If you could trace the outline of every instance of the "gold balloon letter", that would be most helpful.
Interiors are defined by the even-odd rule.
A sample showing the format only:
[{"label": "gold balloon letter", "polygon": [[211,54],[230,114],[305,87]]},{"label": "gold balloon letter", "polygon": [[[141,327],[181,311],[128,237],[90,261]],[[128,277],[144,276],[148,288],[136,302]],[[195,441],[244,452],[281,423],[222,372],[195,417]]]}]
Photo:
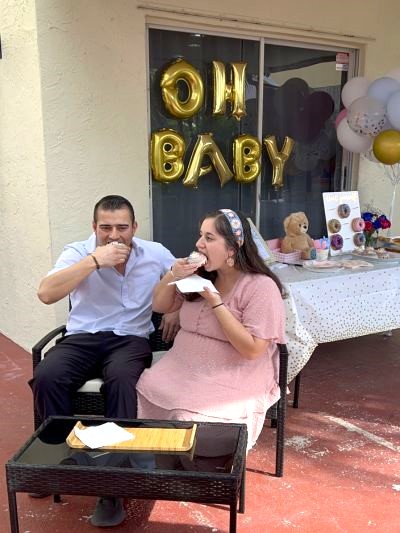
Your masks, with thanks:
[{"label": "gold balloon letter", "polygon": [[275,136],[269,136],[262,139],[267,149],[270,160],[272,164],[273,169],[272,184],[276,189],[283,186],[283,174],[284,166],[290,155],[292,151],[294,145],[294,141],[290,137],[286,136],[284,140],[283,146],[281,151],[279,152],[277,148],[276,140]]},{"label": "gold balloon letter", "polygon": [[[160,84],[163,100],[168,111],[174,116],[181,119],[187,118],[193,116],[201,108],[204,98],[204,89],[203,82],[199,73],[191,64],[182,59],[179,59],[168,67],[163,73]],[[179,100],[179,90],[178,83],[183,82],[187,85],[188,95],[185,101]]]},{"label": "gold balloon letter", "polygon": [[214,86],[213,109],[213,115],[223,115],[226,111],[226,100],[230,101],[232,105],[232,113],[239,121],[241,117],[246,116],[245,91],[245,72],[247,63],[231,63],[233,78],[230,84],[226,84],[225,75],[225,67],[224,63],[217,61],[213,61],[213,82]]},{"label": "gold balloon letter", "polygon": [[261,145],[257,138],[250,135],[243,134],[234,140],[233,149],[234,170],[235,176],[235,180],[240,183],[250,183],[256,179],[260,172],[260,165]]},{"label": "gold balloon letter", "polygon": [[153,133],[151,140],[151,166],[154,179],[160,182],[169,183],[177,181],[184,171],[183,157],[185,150],[185,142],[181,135],[170,129],[165,129]]},{"label": "gold balloon letter", "polygon": [[213,169],[211,165],[204,167],[201,166],[204,155],[207,155],[211,161],[219,177],[221,183],[221,187],[230,180],[233,176],[220,150],[213,139],[211,133],[198,135],[198,139],[192,153],[185,177],[183,180],[183,184],[190,187],[197,187],[199,177],[208,173]]}]

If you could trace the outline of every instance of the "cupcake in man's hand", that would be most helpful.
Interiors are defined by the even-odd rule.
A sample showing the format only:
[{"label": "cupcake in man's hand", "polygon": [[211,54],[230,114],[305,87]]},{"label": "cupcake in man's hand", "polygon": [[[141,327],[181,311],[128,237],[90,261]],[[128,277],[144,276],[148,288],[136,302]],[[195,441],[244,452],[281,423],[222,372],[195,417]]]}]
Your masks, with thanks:
[{"label": "cupcake in man's hand", "polygon": [[203,254],[197,251],[192,251],[194,252],[191,252],[187,259],[187,263],[194,264],[195,264],[199,267],[200,267],[207,263],[207,257]]}]

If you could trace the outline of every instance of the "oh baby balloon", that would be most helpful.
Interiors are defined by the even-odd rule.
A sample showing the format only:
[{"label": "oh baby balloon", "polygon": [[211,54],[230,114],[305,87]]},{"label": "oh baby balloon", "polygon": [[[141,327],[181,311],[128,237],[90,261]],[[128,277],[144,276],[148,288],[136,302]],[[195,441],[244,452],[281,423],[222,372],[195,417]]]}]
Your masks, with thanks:
[{"label": "oh baby balloon", "polygon": [[[182,182],[186,186],[196,188],[200,177],[215,169],[223,186],[233,178],[240,183],[250,183],[256,179],[260,173],[261,144],[257,138],[246,134],[241,135],[233,140],[233,173],[232,173],[211,133],[199,134]],[[204,85],[200,74],[194,66],[182,59],[178,59],[163,72],[160,84],[163,101],[168,112],[176,118],[185,119],[195,115],[202,107],[204,100]],[[151,166],[154,179],[159,182],[170,183],[178,181],[185,171],[183,159],[187,147],[182,136],[172,129],[163,129],[152,133],[150,152]],[[221,62],[213,60],[213,116],[225,115],[227,101],[231,106],[231,114],[238,120],[246,115],[245,92],[245,79],[246,63],[231,63],[231,80],[226,82],[225,65]],[[273,169],[272,185],[276,188],[283,187],[283,172],[285,164],[293,149],[294,141],[289,137],[285,137],[282,150],[278,151],[275,136],[267,136],[264,141]],[[186,84],[187,94],[184,100],[179,99],[179,82]],[[203,165],[203,156],[207,156],[211,164]]]}]

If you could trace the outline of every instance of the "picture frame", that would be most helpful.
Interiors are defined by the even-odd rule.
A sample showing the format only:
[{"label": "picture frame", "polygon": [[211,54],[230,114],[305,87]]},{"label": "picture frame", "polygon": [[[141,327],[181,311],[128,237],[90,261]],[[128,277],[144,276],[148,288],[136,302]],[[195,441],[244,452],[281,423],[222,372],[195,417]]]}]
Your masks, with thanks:
[{"label": "picture frame", "polygon": [[269,265],[275,262],[275,258],[272,252],[263,238],[254,224],[251,218],[247,218],[248,222],[249,222],[253,239],[257,247],[259,255],[265,264]]}]

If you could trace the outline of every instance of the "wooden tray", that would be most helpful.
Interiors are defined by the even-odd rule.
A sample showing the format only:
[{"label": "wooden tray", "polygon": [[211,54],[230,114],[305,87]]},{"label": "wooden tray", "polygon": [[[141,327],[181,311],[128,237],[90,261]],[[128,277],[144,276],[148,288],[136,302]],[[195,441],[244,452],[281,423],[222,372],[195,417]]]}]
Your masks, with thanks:
[{"label": "wooden tray", "polygon": [[[99,448],[103,450],[150,451],[171,451],[182,452],[190,450],[193,446],[197,425],[193,424],[192,428],[154,428],[138,427],[133,428],[125,427],[124,429],[133,435],[134,439],[125,441],[112,445]],[[85,449],[90,449],[84,445],[76,435],[74,431],[75,427],[82,429],[87,429],[79,420],[66,439],[67,444],[72,448]]]}]

